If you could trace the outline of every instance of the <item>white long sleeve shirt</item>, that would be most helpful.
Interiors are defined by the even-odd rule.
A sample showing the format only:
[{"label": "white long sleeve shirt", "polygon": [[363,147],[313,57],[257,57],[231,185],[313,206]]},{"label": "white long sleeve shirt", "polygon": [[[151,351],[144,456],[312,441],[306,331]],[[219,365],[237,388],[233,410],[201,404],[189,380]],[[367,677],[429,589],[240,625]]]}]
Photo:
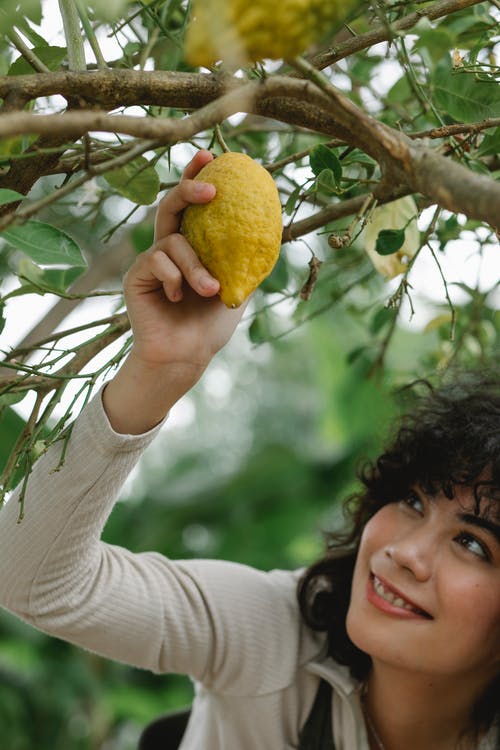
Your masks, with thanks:
[{"label": "white long sleeve shirt", "polygon": [[346,669],[325,656],[326,636],[311,631],[301,620],[296,595],[297,573],[285,571],[262,572],[243,565],[211,560],[173,561],[155,552],[135,554],[126,549],[101,542],[101,532],[127,476],[159,428],[139,437],[115,434],[106,418],[99,395],[87,406],[75,422],[63,466],[56,472],[62,444],[55,444],[38,462],[28,482],[24,520],[19,525],[17,496],[13,496],[0,513],[0,604],[37,628],[103,656],[158,673],[187,673],[195,681],[195,698],[190,722],[181,747],[185,750],[286,750],[297,747],[299,732],[309,714],[321,676],[333,685],[332,714],[335,750],[369,750],[359,699],[359,688]]}]

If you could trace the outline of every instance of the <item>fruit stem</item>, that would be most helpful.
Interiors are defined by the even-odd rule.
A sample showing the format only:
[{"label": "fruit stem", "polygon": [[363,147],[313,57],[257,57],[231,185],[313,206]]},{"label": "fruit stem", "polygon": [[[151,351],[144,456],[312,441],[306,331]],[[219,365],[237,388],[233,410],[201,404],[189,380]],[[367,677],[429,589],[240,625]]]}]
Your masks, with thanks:
[{"label": "fruit stem", "polygon": [[216,124],[214,130],[214,134],[217,141],[222,150],[227,153],[231,151],[231,150],[226,143],[222,135],[221,129],[219,124]]}]

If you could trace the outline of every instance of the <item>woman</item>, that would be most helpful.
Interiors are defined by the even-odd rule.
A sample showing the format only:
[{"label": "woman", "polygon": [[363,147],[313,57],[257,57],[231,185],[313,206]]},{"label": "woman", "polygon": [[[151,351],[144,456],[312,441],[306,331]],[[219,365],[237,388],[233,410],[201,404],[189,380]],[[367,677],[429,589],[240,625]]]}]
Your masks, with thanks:
[{"label": "woman", "polygon": [[[215,189],[192,179],[212,155],[201,150],[187,167],[182,180],[159,205],[154,246],[139,257],[125,278],[125,294],[134,334],[134,347],[121,369],[75,421],[62,467],[56,471],[62,447],[56,445],[38,462],[29,481],[25,520],[18,526],[16,500],[9,501],[0,515],[0,603],[42,630],[114,659],[157,672],[187,672],[195,682],[195,699],[182,750],[273,750],[300,747],[345,750],[496,748],[497,692],[491,700],[500,671],[500,546],[498,520],[500,400],[498,382],[490,388],[486,409],[477,407],[481,444],[457,445],[458,461],[429,463],[444,437],[430,409],[428,437],[433,435],[432,450],[425,452],[426,440],[410,438],[415,426],[408,425],[373,469],[364,471],[365,486],[346,553],[332,553],[306,573],[281,571],[264,572],[221,561],[172,561],[154,552],[138,554],[100,542],[100,534],[122,484],[172,405],[196,383],[213,356],[232,335],[243,310],[227,310],[217,298],[218,284],[201,265],[178,230],[181,212],[188,204],[208,202]],[[491,429],[484,430],[486,411]]]},{"label": "woman", "polygon": [[[500,384],[498,376],[470,376],[422,397],[402,421],[390,445],[374,464],[366,465],[360,476],[364,489],[345,505],[350,522],[347,532],[330,537],[330,554],[306,572],[298,589],[303,615],[312,627],[328,632],[329,652],[337,661],[350,666],[352,674],[361,681],[365,717],[376,748],[423,747],[442,747],[499,747],[500,689],[500,610],[499,589],[500,497]],[[456,736],[456,744],[446,744],[445,735]]]}]

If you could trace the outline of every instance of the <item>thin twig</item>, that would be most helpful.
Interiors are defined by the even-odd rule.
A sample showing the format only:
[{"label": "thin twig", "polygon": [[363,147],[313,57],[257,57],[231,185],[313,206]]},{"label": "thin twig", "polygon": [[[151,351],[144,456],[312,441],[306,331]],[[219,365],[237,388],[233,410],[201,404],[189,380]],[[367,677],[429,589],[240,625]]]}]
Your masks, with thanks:
[{"label": "thin twig", "polygon": [[[29,461],[29,452],[31,448],[31,438],[42,403],[45,396],[44,391],[37,394],[34,407],[23,429],[19,435],[11,451],[0,478],[0,507],[2,506],[5,498],[5,494],[10,488],[9,483],[12,479],[15,473],[16,468],[19,468],[20,453],[24,453],[27,461]],[[19,517],[22,518],[23,512],[23,492],[20,497],[20,512]],[[29,473],[29,463],[26,471]]]},{"label": "thin twig", "polygon": [[455,337],[456,319],[456,311],[452,301],[449,294],[448,285],[447,281],[445,277],[438,259],[429,241],[428,243],[427,241],[426,246],[430,251],[435,262],[438,268],[444,287],[446,300],[447,300],[451,313],[450,334],[450,341],[454,341]]},{"label": "thin twig", "polygon": [[427,138],[432,139],[444,138],[455,135],[465,133],[475,133],[483,130],[500,126],[500,118],[489,118],[481,121],[470,123],[456,123],[413,133],[408,133],[408,137],[415,139]]},{"label": "thin twig", "polygon": [[54,389],[66,381],[76,378],[88,377],[88,375],[82,375],[81,371],[97,354],[122,335],[131,327],[126,313],[117,314],[114,322],[104,331],[75,349],[75,354],[72,359],[55,372],[38,374],[35,366],[29,367],[21,364],[7,363],[1,363],[4,367],[14,370],[20,370],[31,375],[27,377],[1,378],[0,383],[3,392],[23,392],[29,390],[42,391],[46,392]]},{"label": "thin twig", "polygon": [[44,208],[61,199],[60,198],[69,194],[89,180],[96,176],[100,175],[124,165],[146,152],[155,148],[158,144],[152,140],[147,141],[142,141],[132,146],[129,151],[104,163],[91,167],[89,171],[69,182],[64,186],[15,213],[8,214],[0,219],[0,232],[8,226],[14,224],[21,224]]},{"label": "thin twig", "polygon": [[222,134],[219,122],[214,127],[214,134],[218,144],[225,153],[229,152],[231,150],[225,141]]},{"label": "thin twig", "polygon": [[[28,347],[23,347],[12,349],[6,357],[6,361],[14,359],[18,356],[34,351],[49,343],[58,341],[69,336],[73,335],[82,331],[87,331],[91,328],[106,325],[112,326],[121,322],[121,314],[116,314],[102,319],[90,321],[82,325],[61,331],[53,332],[51,335],[37,341]],[[0,386],[2,381],[0,380]],[[3,365],[2,361],[0,364]]]},{"label": "thin twig", "polygon": [[75,0],[79,16],[84,30],[93,52],[99,69],[107,69],[107,63],[102,52],[93,28],[90,22],[85,5],[82,2],[82,0]]},{"label": "thin twig", "polygon": [[7,33],[7,36],[21,54],[24,59],[37,71],[41,73],[50,73],[50,70],[26,44],[22,38],[17,32],[15,28],[11,28]]},{"label": "thin twig", "polygon": [[310,62],[316,69],[324,69],[347,57],[381,42],[388,41],[394,34],[411,29],[423,18],[435,20],[478,4],[484,0],[440,0],[434,3],[416,11],[394,22],[389,29],[382,23],[370,31],[351,38],[311,58]]},{"label": "thin twig", "polygon": [[[310,148],[294,153],[276,162],[263,165],[266,170],[271,173],[280,170],[289,164],[294,163],[309,155],[318,143],[314,143]],[[345,142],[338,139],[334,139],[325,142],[323,145],[329,148],[340,146],[344,146]]]}]

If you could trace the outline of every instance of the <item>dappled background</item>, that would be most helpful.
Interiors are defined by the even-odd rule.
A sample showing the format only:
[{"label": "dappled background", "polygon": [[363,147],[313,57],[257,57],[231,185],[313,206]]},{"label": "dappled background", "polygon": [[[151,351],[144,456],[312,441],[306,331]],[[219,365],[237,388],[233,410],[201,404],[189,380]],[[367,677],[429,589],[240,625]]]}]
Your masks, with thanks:
[{"label": "dappled background", "polygon": [[[191,69],[181,57],[188,5],[184,0],[95,0],[86,4],[65,0],[15,0],[0,6],[0,489],[7,493],[121,361],[131,343],[121,293],[121,276],[133,258],[152,243],[154,205],[162,192],[175,184],[197,147],[246,152],[267,167],[277,182],[284,210],[284,239],[279,264],[250,301],[237,335],[192,392],[177,407],[127,483],[105,530],[105,540],[137,550],[158,550],[172,557],[222,557],[263,568],[305,566],[323,552],[322,531],[342,523],[341,500],[356,488],[355,468],[379,449],[398,404],[393,393],[417,377],[433,378],[454,368],[500,365],[500,264],[496,221],[500,170],[499,1],[452,0],[367,3],[325,50],[313,48],[309,57],[332,86],[330,108],[318,111],[300,99],[272,102],[274,108],[216,117],[220,77]],[[102,659],[44,635],[0,611],[0,747],[9,750],[134,750],[141,728],[160,713],[190,703],[193,689],[187,677],[154,675]],[[426,149],[431,162],[462,168],[461,179],[440,192],[440,184],[428,185],[419,163],[402,178],[399,151],[383,152],[372,118],[384,124],[397,146],[399,133]],[[53,127],[65,122],[67,103],[107,122],[107,130],[87,134],[32,132],[33,118],[21,133],[1,129],[9,119],[57,112]],[[300,72],[282,61],[268,61],[242,71],[239,81],[263,89],[277,74],[293,94]],[[89,72],[69,57],[58,6],[78,8]],[[185,138],[152,142],[148,128],[165,121],[174,127],[211,107],[214,114],[206,128]],[[113,125],[120,114],[133,115],[145,133],[114,132]],[[349,129],[336,127],[349,108],[339,92],[358,109]],[[453,213],[437,199],[444,194],[460,202],[463,212]],[[481,200],[466,185],[483,176]]]}]

